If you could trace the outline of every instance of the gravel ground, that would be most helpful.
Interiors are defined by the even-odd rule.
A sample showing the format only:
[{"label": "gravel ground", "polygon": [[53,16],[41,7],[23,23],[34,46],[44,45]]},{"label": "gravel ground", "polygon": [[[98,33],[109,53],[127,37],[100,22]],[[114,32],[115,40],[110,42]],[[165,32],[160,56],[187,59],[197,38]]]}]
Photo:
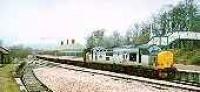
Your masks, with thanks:
[{"label": "gravel ground", "polygon": [[45,67],[43,68],[35,69],[35,74],[38,78],[39,79],[51,89],[56,92],[189,92],[186,90],[184,90],[171,87],[164,87],[156,85],[149,84],[131,80],[121,79],[113,77],[96,74],[86,72],[70,70],[59,68],[53,67],[55,68],[49,68]]}]

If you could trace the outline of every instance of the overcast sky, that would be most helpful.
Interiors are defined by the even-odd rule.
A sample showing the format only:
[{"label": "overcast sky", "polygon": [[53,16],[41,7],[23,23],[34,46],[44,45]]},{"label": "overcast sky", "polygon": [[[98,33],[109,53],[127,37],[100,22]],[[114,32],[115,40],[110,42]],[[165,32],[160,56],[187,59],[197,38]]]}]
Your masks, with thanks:
[{"label": "overcast sky", "polygon": [[83,44],[88,34],[97,29],[105,28],[107,33],[112,33],[112,31],[117,30],[122,33],[126,31],[130,25],[135,24],[133,23],[140,22],[146,20],[153,14],[157,12],[164,6],[177,3],[178,0],[0,0],[0,38],[6,46],[7,45],[24,44],[30,46],[38,46],[50,44],[58,45],[60,41],[69,38],[75,38],[79,42]]}]

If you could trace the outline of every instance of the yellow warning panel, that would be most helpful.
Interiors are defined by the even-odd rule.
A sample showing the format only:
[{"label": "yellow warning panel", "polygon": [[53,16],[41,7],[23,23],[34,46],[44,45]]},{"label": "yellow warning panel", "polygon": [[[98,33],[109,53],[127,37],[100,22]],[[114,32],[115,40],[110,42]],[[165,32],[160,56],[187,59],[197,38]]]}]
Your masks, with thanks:
[{"label": "yellow warning panel", "polygon": [[157,59],[156,69],[161,69],[172,68],[174,63],[173,53],[170,51],[163,51],[159,53],[158,52]]}]

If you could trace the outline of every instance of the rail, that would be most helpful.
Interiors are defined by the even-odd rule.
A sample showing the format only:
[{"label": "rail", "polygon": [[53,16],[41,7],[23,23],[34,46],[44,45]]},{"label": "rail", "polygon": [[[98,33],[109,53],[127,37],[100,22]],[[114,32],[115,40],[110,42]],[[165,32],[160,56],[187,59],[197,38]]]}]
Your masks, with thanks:
[{"label": "rail", "polygon": [[[110,71],[118,73],[123,73],[136,76],[148,78],[153,79],[159,79],[159,78],[154,76],[156,70],[154,70],[150,68],[139,66],[130,65],[114,64],[104,63],[90,62],[86,63],[82,61],[70,59],[59,59],[58,57],[54,57],[36,56],[36,58],[42,59],[58,63],[73,65],[78,66],[90,68],[99,70],[103,70]],[[174,72],[175,75],[171,78],[165,79],[167,81],[176,83],[181,84],[193,86],[200,87],[200,72],[198,71],[180,70]]]}]

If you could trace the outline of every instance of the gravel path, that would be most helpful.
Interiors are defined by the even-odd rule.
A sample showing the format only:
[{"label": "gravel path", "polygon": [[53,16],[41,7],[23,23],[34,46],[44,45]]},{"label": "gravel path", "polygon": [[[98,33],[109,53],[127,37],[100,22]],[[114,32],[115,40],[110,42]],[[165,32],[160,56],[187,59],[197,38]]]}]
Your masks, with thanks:
[{"label": "gravel path", "polygon": [[187,90],[183,90],[171,87],[163,87],[140,82],[131,80],[120,79],[113,77],[105,76],[97,74],[94,74],[86,72],[70,70],[59,68],[54,68],[43,68],[35,69],[35,74],[41,81],[42,82],[51,89],[56,92],[187,92]]}]

